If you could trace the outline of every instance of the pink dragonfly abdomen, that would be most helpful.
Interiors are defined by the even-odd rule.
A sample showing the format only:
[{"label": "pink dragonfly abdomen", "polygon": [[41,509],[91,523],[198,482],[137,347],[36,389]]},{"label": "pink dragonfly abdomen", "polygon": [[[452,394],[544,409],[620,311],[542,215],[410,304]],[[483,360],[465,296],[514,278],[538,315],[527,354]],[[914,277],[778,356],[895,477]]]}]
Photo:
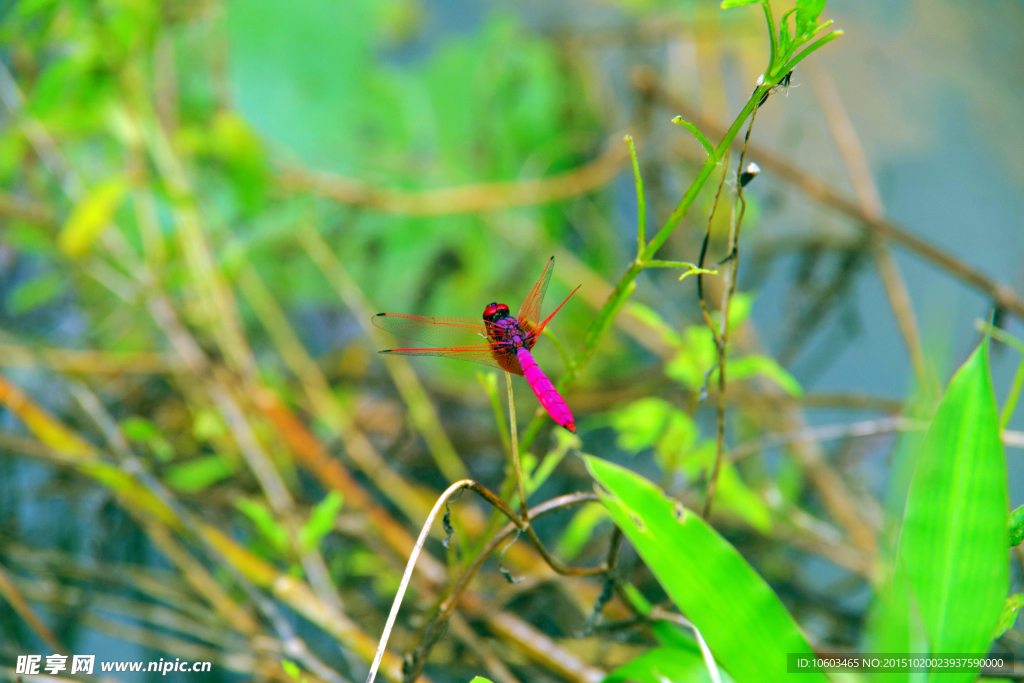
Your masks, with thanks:
[{"label": "pink dragonfly abdomen", "polygon": [[516,349],[517,357],[527,380],[542,406],[544,407],[555,422],[572,432],[576,432],[574,419],[564,400],[547,377],[541,370],[529,351],[521,346]]}]

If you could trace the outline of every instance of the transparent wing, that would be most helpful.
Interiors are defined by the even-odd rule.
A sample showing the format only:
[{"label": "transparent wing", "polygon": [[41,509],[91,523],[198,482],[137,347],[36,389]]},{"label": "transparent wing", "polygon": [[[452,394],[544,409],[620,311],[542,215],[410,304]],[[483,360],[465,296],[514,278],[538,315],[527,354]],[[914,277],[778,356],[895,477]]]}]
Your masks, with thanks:
[{"label": "transparent wing", "polygon": [[554,258],[553,255],[547,263],[538,280],[528,294],[520,307],[517,317],[523,329],[532,329],[536,326],[540,319],[541,308],[544,297],[553,272]]},{"label": "transparent wing", "polygon": [[381,313],[374,316],[371,320],[374,326],[400,337],[413,340],[440,347],[467,347],[488,343],[485,320],[479,319],[437,317],[429,317],[392,313]]},{"label": "transparent wing", "polygon": [[495,344],[483,344],[470,346],[429,349],[396,349],[380,351],[380,354],[418,356],[435,356],[475,362],[511,372],[520,375],[524,374],[516,356],[504,349],[496,350]]}]

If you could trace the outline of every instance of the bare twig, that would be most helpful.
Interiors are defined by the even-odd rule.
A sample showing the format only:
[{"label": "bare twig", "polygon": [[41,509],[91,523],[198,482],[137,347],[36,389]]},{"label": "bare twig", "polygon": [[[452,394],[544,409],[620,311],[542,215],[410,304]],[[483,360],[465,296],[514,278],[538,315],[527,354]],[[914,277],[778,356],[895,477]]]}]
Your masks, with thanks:
[{"label": "bare twig", "polygon": [[610,182],[623,168],[628,157],[620,142],[624,134],[618,133],[612,137],[604,152],[597,159],[571,171],[545,178],[480,184],[434,190],[412,191],[378,187],[362,181],[294,167],[286,169],[278,181],[281,187],[292,192],[310,192],[348,205],[363,206],[390,213],[407,215],[428,216],[490,211],[512,207],[531,206],[571,198],[594,190]]}]

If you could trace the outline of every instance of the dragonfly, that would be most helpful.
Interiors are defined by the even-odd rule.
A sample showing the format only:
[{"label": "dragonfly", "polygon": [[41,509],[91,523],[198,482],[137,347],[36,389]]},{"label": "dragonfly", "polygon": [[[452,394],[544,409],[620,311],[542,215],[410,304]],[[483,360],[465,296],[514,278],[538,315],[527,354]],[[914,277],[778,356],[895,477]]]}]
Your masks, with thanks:
[{"label": "dragonfly", "polygon": [[494,301],[485,307],[482,318],[429,317],[394,313],[380,313],[372,317],[372,323],[377,327],[400,337],[429,344],[434,348],[383,349],[382,354],[417,356],[437,356],[480,363],[525,377],[541,404],[556,423],[574,433],[576,429],[573,416],[565,401],[532,356],[531,351],[547,324],[577,290],[579,286],[545,319],[539,322],[543,299],[553,272],[554,260],[552,255],[538,279],[522,303],[516,316],[512,318],[508,305]]}]

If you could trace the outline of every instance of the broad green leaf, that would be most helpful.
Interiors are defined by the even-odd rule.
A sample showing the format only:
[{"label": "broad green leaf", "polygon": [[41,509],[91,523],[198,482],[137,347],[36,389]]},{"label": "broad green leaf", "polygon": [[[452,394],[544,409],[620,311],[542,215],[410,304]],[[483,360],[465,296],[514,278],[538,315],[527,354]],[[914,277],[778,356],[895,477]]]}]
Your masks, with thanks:
[{"label": "broad green leaf", "polygon": [[[779,682],[791,680],[786,671],[786,653],[812,654],[812,650],[774,592],[745,560],[738,551],[697,515],[666,495],[653,483],[623,468],[590,456],[585,456],[587,467],[599,485],[598,493],[604,505],[671,598],[702,633],[717,661],[737,681]],[[826,683],[828,679],[819,671],[801,677],[807,683]]]},{"label": "broad green leaf", "polygon": [[740,380],[759,375],[771,380],[791,396],[796,397],[802,396],[802,388],[795,378],[772,358],[758,355],[750,355],[728,361],[727,380]]},{"label": "broad green leaf", "polygon": [[1016,593],[1006,598],[1000,618],[995,632],[993,637],[998,638],[1013,626],[1016,620],[1019,610],[1024,604],[1024,594],[1020,593]]},{"label": "broad green leaf", "polygon": [[171,487],[184,493],[197,493],[220,481],[230,477],[233,473],[233,469],[220,455],[209,455],[171,466],[164,472],[164,478]]},{"label": "broad green leaf", "polygon": [[65,278],[60,272],[51,271],[19,284],[11,293],[7,303],[8,309],[12,315],[22,315],[53,302],[64,294],[67,290]]},{"label": "broad green leaf", "polygon": [[[953,377],[931,423],[918,458],[909,491],[899,550],[899,561],[903,563],[930,642],[932,653],[986,653],[999,619],[1008,587],[1007,523],[1008,506],[1007,472],[999,430],[999,417],[989,375],[987,345],[983,343]],[[963,671],[932,676],[936,681],[973,681],[976,671]]]},{"label": "broad green leaf", "polygon": [[110,222],[129,188],[128,182],[123,177],[115,177],[95,187],[75,206],[60,233],[58,240],[60,248],[69,256],[76,257],[85,254]]},{"label": "broad green leaf", "polygon": [[490,680],[480,676],[476,676],[469,682],[472,683],[492,683]]},{"label": "broad green leaf", "polygon": [[1011,547],[1019,545],[1024,539],[1024,506],[1020,506],[1011,512],[1009,518],[1009,543]]},{"label": "broad green leaf", "polygon": [[300,531],[300,543],[303,549],[308,551],[316,547],[325,536],[333,529],[335,520],[343,505],[343,497],[337,491],[331,491],[316,505],[312,508],[309,520],[303,526]]}]

